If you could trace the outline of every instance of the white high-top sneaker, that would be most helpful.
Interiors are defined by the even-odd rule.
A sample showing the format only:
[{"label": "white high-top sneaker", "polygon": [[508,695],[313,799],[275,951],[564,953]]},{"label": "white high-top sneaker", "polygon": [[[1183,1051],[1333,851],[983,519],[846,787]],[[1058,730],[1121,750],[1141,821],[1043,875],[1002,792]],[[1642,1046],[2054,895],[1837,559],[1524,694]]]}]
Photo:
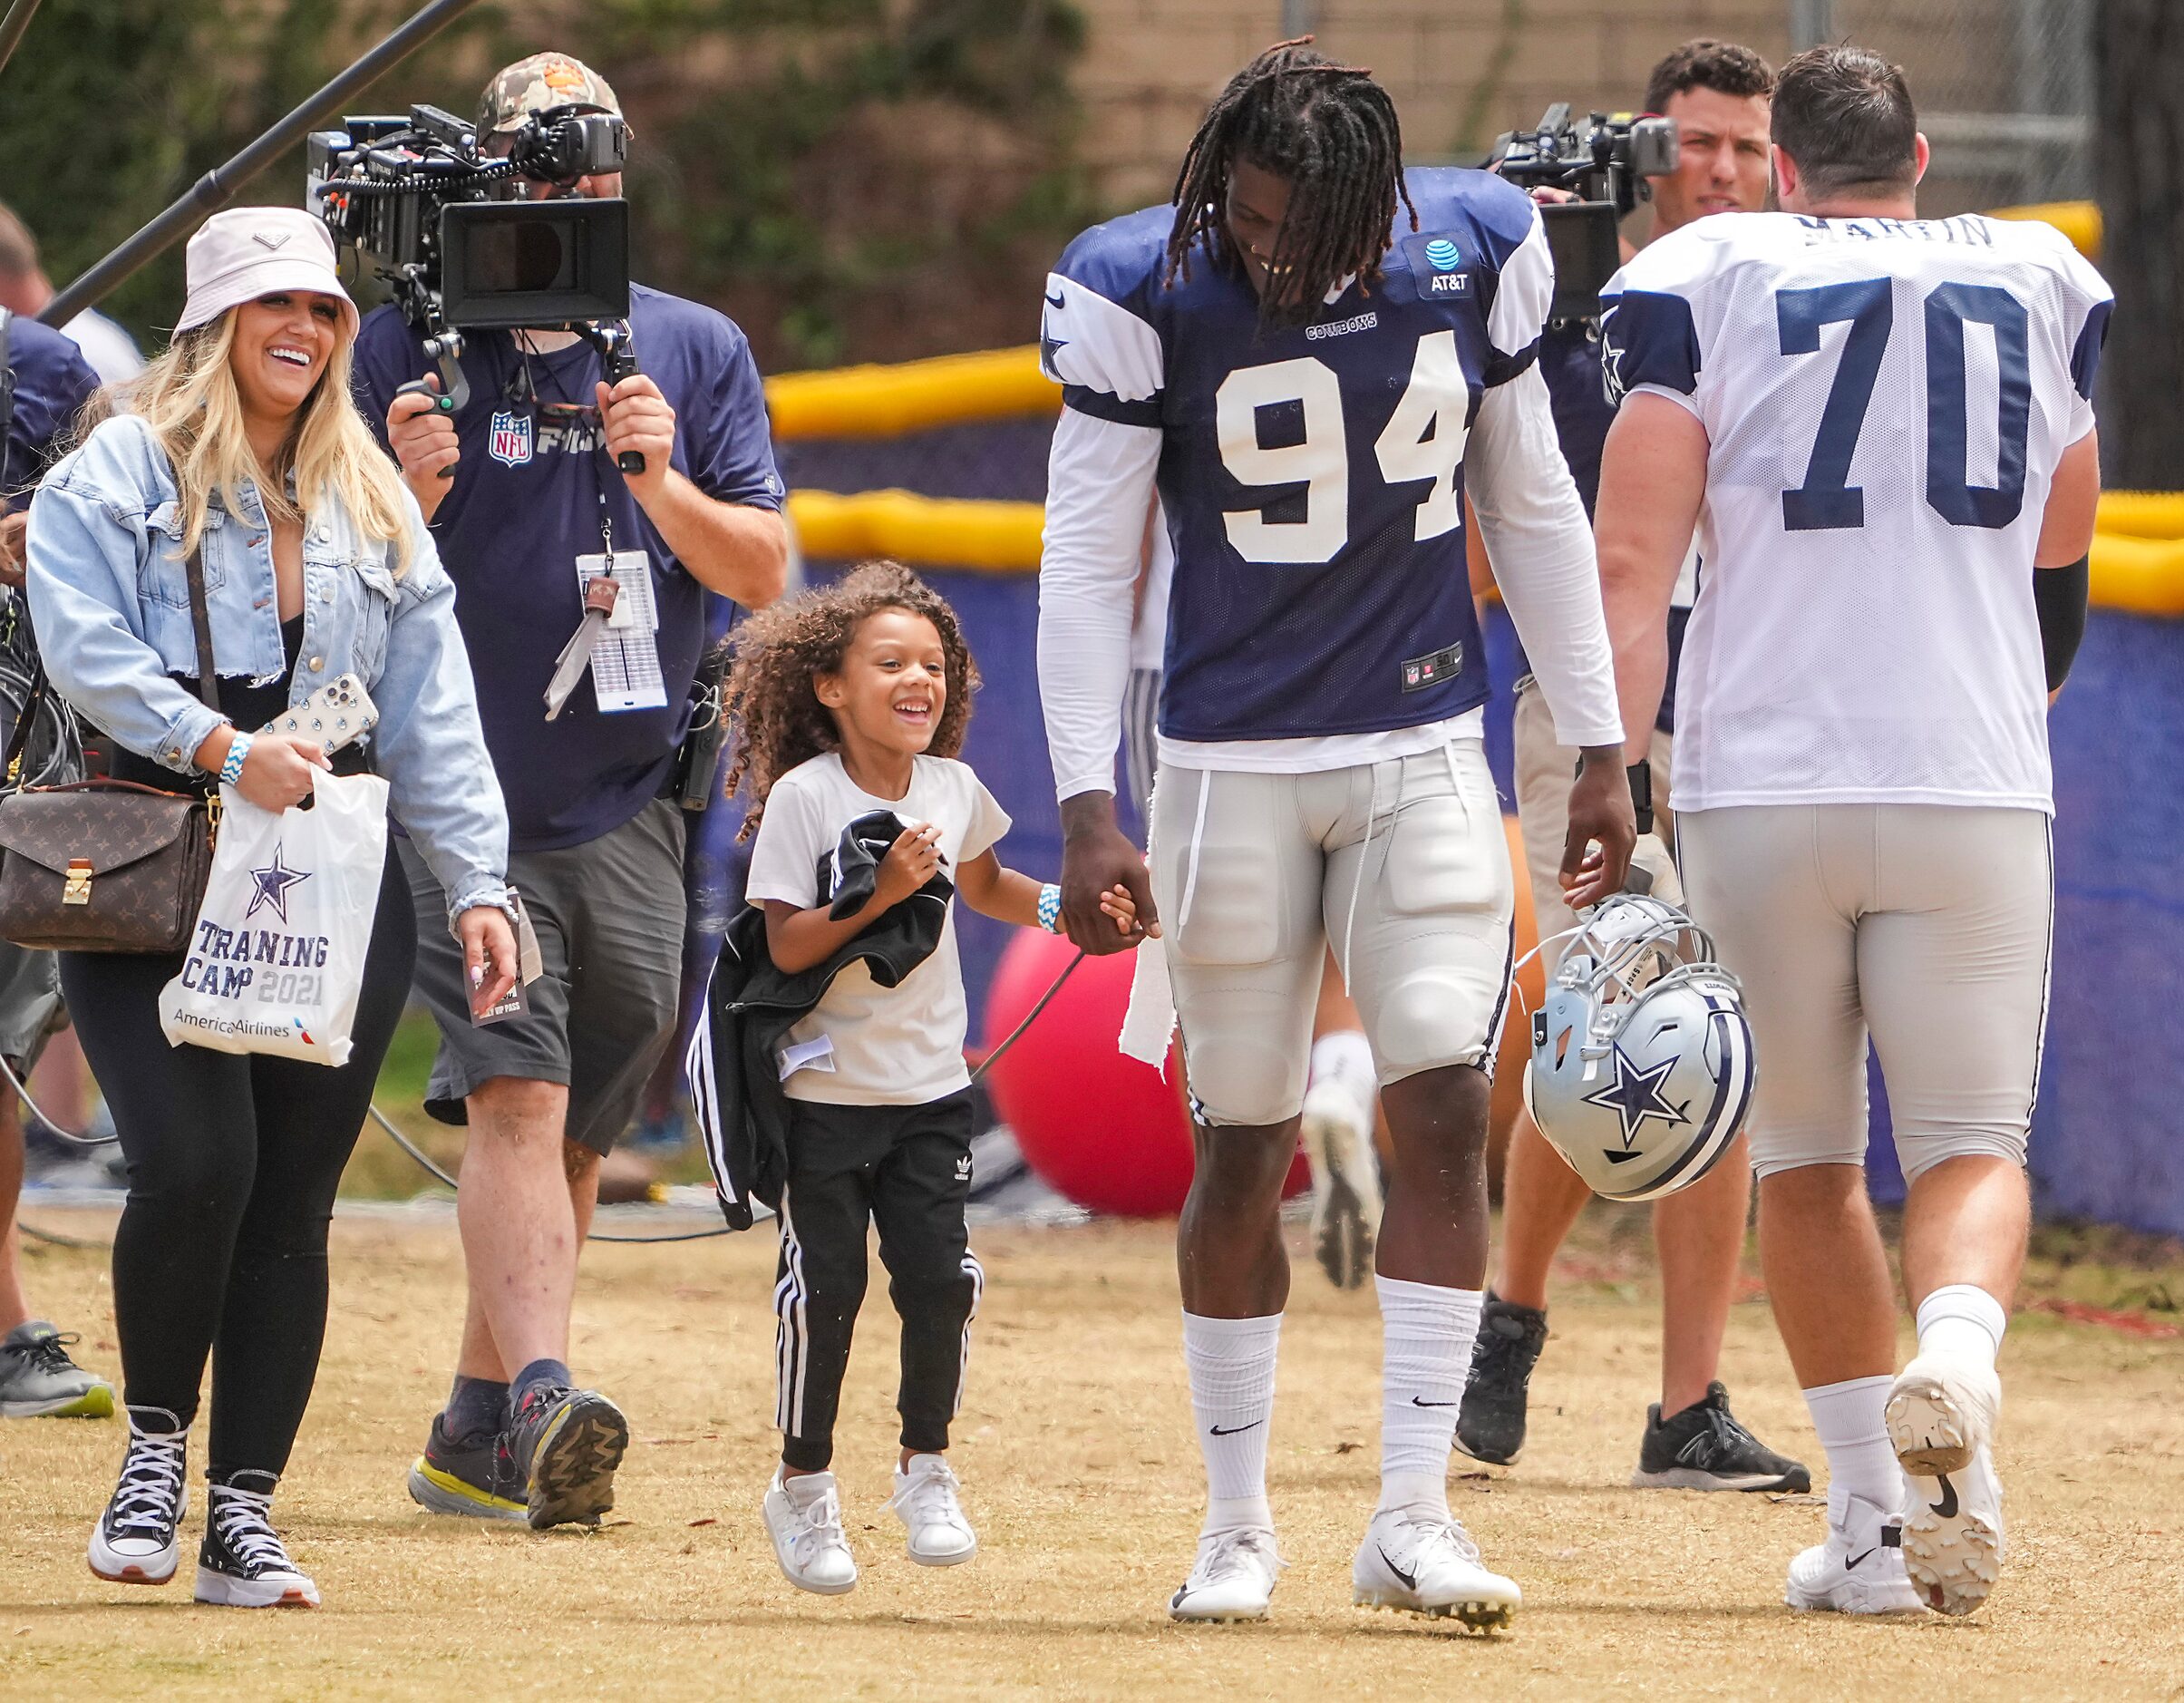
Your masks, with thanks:
[{"label": "white high-top sneaker", "polygon": [[1842,1525],[1830,1523],[1824,1542],[1799,1552],[1790,1564],[1784,1600],[1791,1609],[1869,1615],[1921,1611],[1924,1603],[1907,1575],[1894,1513],[1862,1496],[1850,1496]]},{"label": "white high-top sneaker", "polygon": [[782,1572],[798,1588],[823,1595],[845,1594],[856,1587],[858,1574],[843,1528],[838,1483],[832,1473],[808,1474],[784,1480],[778,1470],[763,1499],[763,1516]]},{"label": "white high-top sneaker", "polygon": [[1243,1527],[1202,1535],[1195,1562],[1189,1578],[1170,1600],[1169,1612],[1175,1620],[1228,1622],[1266,1619],[1277,1574],[1287,1564],[1278,1556],[1271,1529]]},{"label": "white high-top sneaker", "polygon": [[1363,1285],[1373,1268],[1373,1250],[1383,1212],[1383,1194],[1369,1108],[1362,1114],[1355,1096],[1343,1082],[1325,1081],[1314,1084],[1304,1100],[1301,1130],[1311,1173],[1313,1202],[1312,1233],[1315,1258],[1338,1289]]},{"label": "white high-top sneaker", "polygon": [[885,1505],[895,1513],[907,1529],[907,1552],[912,1562],[927,1566],[947,1566],[967,1562],[977,1553],[977,1539],[959,1503],[959,1482],[943,1455],[929,1453],[912,1455],[908,1469],[898,1466],[895,1474],[896,1491]]},{"label": "white high-top sneaker", "polygon": [[1472,1630],[1490,1631],[1509,1626],[1521,1602],[1520,1589],[1511,1581],[1484,1568],[1478,1547],[1462,1526],[1443,1510],[1412,1508],[1377,1511],[1354,1562],[1354,1601],[1360,1605],[1396,1610],[1436,1617],[1453,1616]]}]

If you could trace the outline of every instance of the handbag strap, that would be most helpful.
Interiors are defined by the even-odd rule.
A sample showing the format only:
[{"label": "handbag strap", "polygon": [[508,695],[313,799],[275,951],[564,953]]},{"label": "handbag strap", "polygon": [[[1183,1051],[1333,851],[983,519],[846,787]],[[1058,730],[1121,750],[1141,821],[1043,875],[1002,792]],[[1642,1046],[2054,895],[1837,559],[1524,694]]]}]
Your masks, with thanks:
[{"label": "handbag strap", "polygon": [[199,695],[204,703],[217,714],[223,714],[219,700],[202,562],[200,543],[189,552],[186,568],[198,665]]}]

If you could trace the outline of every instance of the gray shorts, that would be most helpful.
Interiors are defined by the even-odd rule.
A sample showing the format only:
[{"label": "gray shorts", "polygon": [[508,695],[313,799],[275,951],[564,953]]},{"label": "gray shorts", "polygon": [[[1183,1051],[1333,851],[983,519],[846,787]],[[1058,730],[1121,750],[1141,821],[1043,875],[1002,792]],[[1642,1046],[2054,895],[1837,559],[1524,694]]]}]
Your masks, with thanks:
[{"label": "gray shorts", "polygon": [[46,1040],[68,1024],[58,981],[55,954],[50,951],[28,949],[0,940],[0,1054],[19,1075],[25,1076],[35,1065]]},{"label": "gray shorts", "polygon": [[1884,1072],[1898,1155],[1907,1180],[1951,1157],[1985,1156],[2024,1163],[2047,1014],[2053,899],[2050,820],[2033,809],[1900,803],[1726,807],[1685,813],[1678,819],[1679,854],[1694,919],[1713,934],[1723,964],[1740,978],[1757,1050],[1758,1078],[1748,1130],[1757,1175],[1814,1164],[1859,1164],[1866,1151],[1868,1031]]},{"label": "gray shorts", "polygon": [[673,800],[655,800],[628,822],[595,841],[550,852],[513,853],[508,871],[537,932],[545,973],[528,988],[529,1012],[479,1028],[471,1022],[461,950],[446,928],[445,896],[410,840],[398,842],[418,915],[419,947],[413,990],[435,1017],[442,1040],[431,1075],[425,1109],[442,1123],[467,1124],[466,1098],[479,1085],[498,1076],[566,1084],[570,1091],[566,1139],[601,1154],[608,1153],[632,1117],[648,1075],[673,1035],[677,1012],[685,919],[684,813]]},{"label": "gray shorts", "polygon": [[1480,742],[1472,738],[1404,758],[1303,774],[1160,768],[1154,796],[1150,864],[1193,1097],[1208,1124],[1272,1125],[1297,1114],[1305,1091],[1312,1025],[1329,943],[1359,1010],[1383,1085],[1435,1067],[1472,1065],[1490,1073],[1508,994],[1514,892],[1500,808]]}]

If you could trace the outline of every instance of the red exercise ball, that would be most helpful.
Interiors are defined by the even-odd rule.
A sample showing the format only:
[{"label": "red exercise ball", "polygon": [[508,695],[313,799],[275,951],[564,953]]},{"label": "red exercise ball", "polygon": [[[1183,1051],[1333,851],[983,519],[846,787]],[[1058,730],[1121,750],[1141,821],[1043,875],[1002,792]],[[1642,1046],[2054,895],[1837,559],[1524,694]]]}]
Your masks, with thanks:
[{"label": "red exercise ball", "polygon": [[[1192,1175],[1192,1148],[1183,1097],[1181,1048],[1172,1046],[1166,1075],[1115,1049],[1135,967],[1131,953],[1086,959],[986,1077],[993,1099],[1034,1173],[1067,1199],[1092,1212],[1131,1217],[1172,1216],[1181,1209]],[[987,994],[985,1045],[997,1046],[1023,1021],[1072,960],[1076,949],[1063,938],[1028,930],[1018,933],[1002,955]],[[1301,1152],[1286,1183],[1286,1192],[1296,1193],[1309,1182]]]}]

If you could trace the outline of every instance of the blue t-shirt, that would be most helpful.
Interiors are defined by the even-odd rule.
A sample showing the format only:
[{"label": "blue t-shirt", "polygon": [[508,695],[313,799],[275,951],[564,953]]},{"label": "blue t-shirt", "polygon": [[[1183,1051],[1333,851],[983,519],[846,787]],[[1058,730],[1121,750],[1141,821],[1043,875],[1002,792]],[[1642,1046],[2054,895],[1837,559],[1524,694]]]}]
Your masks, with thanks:
[{"label": "blue t-shirt", "polygon": [[[482,332],[468,336],[462,362],[472,396],[455,419],[462,457],[431,529],[458,591],[456,610],[475,676],[483,732],[506,797],[514,851],[548,851],[596,840],[631,819],[661,790],[687,724],[689,691],[706,641],[708,592],[684,569],[627,490],[604,445],[594,401],[602,365],[588,344],[528,358],[530,394],[524,391],[525,363],[510,333]],[[760,375],[741,329],[713,309],[633,284],[631,321],[636,355],[678,415],[673,464],[710,498],[773,511],[781,504]],[[556,722],[546,722],[543,695],[558,658],[583,616],[575,557],[601,551],[601,493],[616,551],[642,549],[650,556],[665,707],[601,715],[589,678],[580,682]],[[391,306],[365,318],[355,347],[358,403],[383,439],[385,412],[398,386],[433,371],[417,336]]]},{"label": "blue t-shirt", "polygon": [[[1608,396],[1600,343],[1597,334],[1582,324],[1558,322],[1549,326],[1540,344],[1539,366],[1548,391],[1560,448],[1589,518],[1594,514],[1606,437],[1615,417],[1616,404]],[[1656,727],[1673,733],[1675,683],[1688,609],[1678,607],[1670,610],[1668,667]],[[1515,651],[1519,676],[1530,670],[1519,638]]]},{"label": "blue t-shirt", "polygon": [[1400,729],[1449,719],[1483,702],[1488,684],[1464,569],[1461,501],[1463,443],[1483,392],[1517,375],[1532,358],[1553,277],[1536,209],[1514,187],[1473,170],[1415,169],[1405,174],[1420,227],[1399,212],[1379,279],[1368,289],[1354,279],[1301,326],[1262,326],[1258,297],[1239,268],[1201,247],[1186,277],[1162,278],[1175,209],[1160,205],[1103,224],[1073,240],[1050,276],[1042,344],[1069,408],[1162,431],[1158,484],[1175,552],[1159,725],[1168,737],[1189,741],[1265,740]]},{"label": "blue t-shirt", "polygon": [[101,383],[74,342],[63,334],[33,319],[13,316],[7,324],[8,365],[14,375],[14,403],[0,464],[0,496],[10,507],[20,507],[22,495],[38,482],[59,453],[55,443]]}]

